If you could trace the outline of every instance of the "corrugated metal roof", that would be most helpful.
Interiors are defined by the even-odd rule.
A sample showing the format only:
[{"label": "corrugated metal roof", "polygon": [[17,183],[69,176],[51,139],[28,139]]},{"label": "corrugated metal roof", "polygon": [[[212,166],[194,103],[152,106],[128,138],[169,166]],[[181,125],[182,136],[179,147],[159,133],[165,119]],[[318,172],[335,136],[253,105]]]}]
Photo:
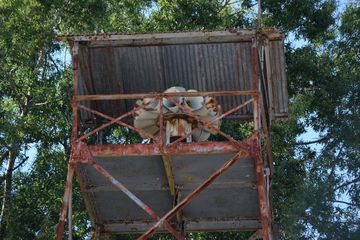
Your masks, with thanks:
[{"label": "corrugated metal roof", "polygon": [[[79,83],[81,95],[92,94],[111,94],[161,92],[172,86],[182,86],[188,89],[195,89],[201,91],[234,90],[252,90],[252,73],[251,56],[252,40],[257,32],[253,30],[242,30],[240,31],[225,31],[170,33],[128,34],[113,34],[96,36],[66,36],[67,41],[75,41],[79,43]],[[280,118],[288,115],[288,99],[284,60],[284,49],[281,35],[273,29],[266,29],[261,34],[269,40],[270,66],[271,76],[269,76],[273,92],[273,103],[275,116]],[[114,117],[131,110],[134,106],[135,100],[117,101],[83,101],[84,105]],[[246,96],[239,97],[219,97],[218,101],[225,111],[247,100]],[[250,104],[246,107],[231,117],[241,119],[251,117],[252,108]],[[92,114],[81,111],[81,122],[93,122],[95,118]]]}]

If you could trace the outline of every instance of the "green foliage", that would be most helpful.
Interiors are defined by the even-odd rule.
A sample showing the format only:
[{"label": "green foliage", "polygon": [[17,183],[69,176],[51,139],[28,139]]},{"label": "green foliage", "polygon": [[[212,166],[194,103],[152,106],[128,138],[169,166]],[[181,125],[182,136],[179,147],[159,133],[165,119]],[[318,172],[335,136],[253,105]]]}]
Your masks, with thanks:
[{"label": "green foliage", "polygon": [[[300,172],[293,175],[291,180],[296,188],[296,193],[289,192],[284,203],[276,199],[282,191],[288,191],[283,188],[283,178],[279,177],[285,169],[281,165],[283,161],[278,161],[281,170],[277,170],[274,180],[275,213],[281,226],[286,223],[289,227],[289,222],[281,222],[287,219],[292,221],[292,226],[300,226],[303,230],[296,230],[282,226],[281,237],[285,239],[310,239],[317,235],[319,239],[357,239],[360,233],[359,226],[359,170],[359,140],[359,110],[359,50],[358,46],[359,32],[355,26],[359,24],[359,6],[355,4],[349,4],[345,10],[339,26],[335,32],[337,36],[329,42],[329,38],[323,37],[321,46],[318,38],[316,44],[308,44],[298,49],[291,49],[287,53],[288,78],[290,95],[293,96],[293,104],[296,121],[295,123],[292,116],[286,125],[301,127],[291,131],[294,135],[289,138],[295,141],[297,135],[306,128],[311,128],[320,133],[316,152],[305,143],[299,142],[287,143],[286,147],[296,146],[294,153],[290,154],[298,166],[292,166],[293,171],[299,168]],[[275,158],[278,159],[280,151],[274,149]],[[273,146],[277,145],[277,140],[282,140],[276,137]],[[278,131],[272,136],[281,136]],[[283,203],[290,204],[293,208],[287,207]],[[288,214],[283,215],[287,210]]]},{"label": "green foliage", "polygon": [[[6,224],[6,239],[53,239],[63,190],[68,156],[71,113],[70,106],[72,70],[62,59],[65,47],[54,41],[55,34],[69,34],[120,31],[170,31],[254,27],[256,2],[252,0],[237,1],[195,0],[154,1],[146,0],[124,1],[85,0],[77,1],[33,0],[13,1],[0,1],[0,141],[1,175],[6,172],[6,164],[10,161],[9,151],[17,155],[12,180],[11,203],[8,215],[4,217]],[[288,38],[304,41],[301,47],[287,41],[286,61],[291,107],[291,117],[286,121],[274,124],[272,130],[272,150],[276,164],[273,188],[274,221],[279,225],[279,239],[360,239],[359,214],[360,136],[360,71],[359,67],[360,31],[360,9],[357,3],[348,4],[337,22],[335,18],[336,1],[319,0],[294,1],[289,0],[265,0],[262,4],[264,26],[275,26],[284,31]],[[89,223],[77,185],[74,191],[74,205],[75,237],[80,239],[89,236]],[[123,127],[113,127],[105,137],[92,138],[92,142],[101,140],[110,143],[133,143],[143,141]],[[254,127],[250,124],[227,122],[221,127],[227,132],[231,132],[236,139],[244,139]],[[189,237],[196,239],[244,239],[248,234],[230,233],[190,233]],[[310,128],[320,133],[317,147],[298,138]],[[38,152],[33,163],[28,161],[26,150],[35,145]],[[153,239],[169,239],[168,235],[159,234]],[[130,239],[135,236],[127,236],[120,239]],[[20,168],[25,163],[29,168]],[[223,139],[216,136],[215,140]]]},{"label": "green foliage", "polygon": [[322,40],[332,36],[331,32],[331,28],[329,28],[335,21],[333,14],[336,8],[336,0],[306,0],[302,1],[284,0],[267,0],[263,2],[262,6],[265,11],[264,24],[271,26],[276,26],[283,30],[287,31],[289,33],[294,33],[296,38],[305,38],[314,41],[322,41]]},{"label": "green foliage", "polygon": [[151,17],[146,27],[147,30],[156,31],[166,31],[189,30],[215,29],[220,28],[231,28],[249,26],[251,21],[245,13],[250,9],[237,3],[232,3],[229,1],[205,0],[198,0],[194,1],[186,0],[167,1],[161,0],[156,2],[156,7],[151,12]]},{"label": "green foliage", "polygon": [[[28,173],[16,173],[14,181],[14,186],[16,197],[13,201],[13,206],[10,213],[10,218],[7,231],[8,239],[54,239],[59,215],[59,206],[61,206],[62,196],[64,190],[65,178],[67,166],[67,160],[62,151],[56,148],[52,149],[46,149],[40,145],[36,160]],[[89,229],[87,217],[77,184],[74,189],[74,200],[73,204],[74,210],[77,214],[74,215],[74,224],[78,227],[74,237],[82,238],[88,233]]]},{"label": "green foliage", "polygon": [[[228,120],[223,122],[221,126],[221,130],[225,133],[229,134],[236,140],[240,141],[250,136],[250,135],[253,131],[254,127],[253,122],[248,122],[240,123],[236,121],[235,121]],[[218,135],[211,135],[209,140],[212,141],[228,141],[225,137]]]}]

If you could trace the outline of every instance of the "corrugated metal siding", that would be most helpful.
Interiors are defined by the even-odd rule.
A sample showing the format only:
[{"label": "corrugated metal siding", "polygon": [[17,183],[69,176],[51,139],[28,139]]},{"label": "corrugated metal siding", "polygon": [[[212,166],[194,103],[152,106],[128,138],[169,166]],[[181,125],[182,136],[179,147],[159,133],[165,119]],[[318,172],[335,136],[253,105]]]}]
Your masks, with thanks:
[{"label": "corrugated metal siding", "polygon": [[[161,92],[172,86],[182,86],[188,89],[195,89],[201,91],[232,90],[247,90],[252,89],[251,42],[192,44],[155,46],[103,47],[88,47],[80,43],[79,53],[80,71],[80,94],[108,94],[154,92]],[[279,117],[284,116],[287,112],[288,99],[284,65],[283,41],[270,41],[270,53],[271,77],[273,86],[275,115]],[[95,101],[90,103],[90,107],[114,117],[133,109],[134,101],[112,101]],[[250,97],[219,97],[218,100],[224,112],[229,109],[247,100]],[[246,118],[252,111],[250,104],[246,109],[237,112],[236,118]],[[82,111],[81,116],[82,121],[86,121],[94,117]]]},{"label": "corrugated metal siding", "polygon": [[286,116],[288,112],[288,100],[287,83],[285,71],[285,64],[284,47],[282,41],[270,41],[269,45],[270,47],[270,56],[271,76],[273,88],[273,93],[274,97],[273,102],[275,110],[275,116]]}]

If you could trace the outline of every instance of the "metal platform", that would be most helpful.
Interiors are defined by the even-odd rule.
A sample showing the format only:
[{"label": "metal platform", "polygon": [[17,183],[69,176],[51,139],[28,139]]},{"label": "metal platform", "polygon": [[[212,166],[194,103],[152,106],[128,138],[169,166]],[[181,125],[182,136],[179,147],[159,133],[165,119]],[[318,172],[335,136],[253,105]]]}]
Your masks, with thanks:
[{"label": "metal platform", "polygon": [[[218,231],[244,229],[253,230],[261,228],[258,203],[254,159],[249,156],[240,158],[232,167],[209,186],[195,199],[183,209],[182,216],[187,231],[200,231],[213,230],[215,225]],[[171,194],[165,169],[163,163],[162,155],[117,155],[125,145],[118,145],[113,153],[102,151],[101,147],[88,147],[95,161],[116,179],[147,204],[160,216],[164,215],[174,207],[174,198]],[[143,232],[156,223],[151,217],[103,176],[88,164],[79,164],[78,173],[88,198],[86,199],[91,207],[91,214],[97,225],[101,225],[105,232],[116,233],[124,233]],[[200,144],[190,144],[197,151],[168,155],[177,189],[178,201],[180,201],[203,182],[237,153],[232,144],[224,151],[219,151],[220,146],[213,145],[213,151],[220,153],[202,154],[201,151],[210,151],[209,147],[205,148]],[[134,148],[144,148],[143,144]],[[148,144],[147,148],[154,148]],[[221,145],[227,144],[221,141]],[[232,149],[235,151],[225,152]]]}]

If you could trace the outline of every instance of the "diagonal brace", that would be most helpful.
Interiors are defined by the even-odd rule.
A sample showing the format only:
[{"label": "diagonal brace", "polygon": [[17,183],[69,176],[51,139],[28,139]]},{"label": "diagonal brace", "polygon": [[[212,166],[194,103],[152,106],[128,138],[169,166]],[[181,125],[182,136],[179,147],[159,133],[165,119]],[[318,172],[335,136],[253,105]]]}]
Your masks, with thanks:
[{"label": "diagonal brace", "polygon": [[[207,124],[204,124],[199,128],[203,129],[207,127],[211,126],[212,123],[218,120],[222,119],[227,116],[233,113],[246,106],[250,103],[254,101],[254,98],[251,98],[251,99],[247,101],[242,104],[237,106],[222,114],[214,119],[210,121],[202,120]],[[188,137],[193,133],[194,129],[191,132],[185,135],[180,138],[169,144],[167,145],[174,145],[180,142],[184,139]],[[171,101],[170,99],[169,101]],[[196,116],[198,116],[197,114]]]},{"label": "diagonal brace", "polygon": [[[146,212],[155,220],[159,221],[159,216],[147,205],[143,202],[117,180],[113,177],[103,168],[99,165],[93,160],[89,159],[88,163],[93,167],[102,175],[107,179],[116,187],[124,193]],[[176,239],[180,240],[184,240],[186,238],[180,234],[169,224],[167,220],[163,222],[163,227],[173,235]]]},{"label": "diagonal brace", "polygon": [[120,120],[132,114],[136,111],[145,107],[148,104],[141,105],[133,109],[133,110],[122,115],[117,118],[113,118],[107,115],[79,104],[78,107],[82,109],[90,112],[100,116],[106,119],[107,119],[111,121],[99,127],[80,137],[77,141],[80,141],[101,130],[115,123],[126,127],[140,133],[145,136],[150,138],[156,141],[160,140],[156,137],[147,133],[140,129],[134,127],[121,121]]},{"label": "diagonal brace", "polygon": [[227,162],[219,169],[215,172],[206,180],[199,186],[187,196],[178,204],[176,206],[160,219],[159,219],[157,223],[146,232],[137,239],[144,240],[150,237],[162,226],[172,217],[179,211],[181,210],[187,205],[197,196],[208,186],[213,182],[222,174],[228,169],[241,157],[248,155],[245,151],[241,151],[236,154]]},{"label": "diagonal brace", "polygon": [[209,125],[208,124],[208,122],[202,119],[197,115],[185,107],[178,103],[172,98],[169,98],[168,100],[173,103],[183,111],[195,119],[200,122],[204,125],[208,125],[208,126],[207,127],[212,130],[216,131],[221,135],[237,146],[238,146],[238,141],[237,141],[233,138],[227,134],[216,128]]}]

